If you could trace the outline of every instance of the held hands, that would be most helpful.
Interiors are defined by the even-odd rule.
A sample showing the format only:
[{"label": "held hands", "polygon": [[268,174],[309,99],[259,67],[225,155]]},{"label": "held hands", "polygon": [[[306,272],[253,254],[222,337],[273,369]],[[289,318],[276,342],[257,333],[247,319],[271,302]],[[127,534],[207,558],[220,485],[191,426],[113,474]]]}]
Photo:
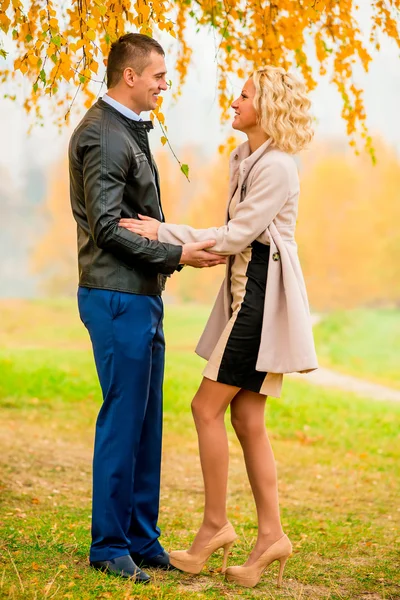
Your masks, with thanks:
[{"label": "held hands", "polygon": [[[208,241],[190,243],[184,244],[180,264],[191,266],[195,268],[213,267],[217,265],[226,263],[226,258],[222,256],[205,251],[215,245],[215,240],[206,240]],[[152,240],[158,240],[158,230],[161,223],[157,220],[148,216],[138,215],[140,220],[127,218],[119,220],[119,225],[137,234]]]},{"label": "held hands", "polygon": [[158,231],[160,224],[158,220],[150,217],[141,215],[139,214],[138,216],[140,220],[132,219],[128,218],[119,220],[119,225],[125,228],[132,232],[147,238],[151,240],[158,240]]},{"label": "held hands", "polygon": [[197,268],[210,267],[226,263],[226,258],[222,256],[206,251],[207,248],[210,248],[216,244],[215,240],[206,240],[208,241],[190,243],[184,244],[180,264],[187,265]]}]

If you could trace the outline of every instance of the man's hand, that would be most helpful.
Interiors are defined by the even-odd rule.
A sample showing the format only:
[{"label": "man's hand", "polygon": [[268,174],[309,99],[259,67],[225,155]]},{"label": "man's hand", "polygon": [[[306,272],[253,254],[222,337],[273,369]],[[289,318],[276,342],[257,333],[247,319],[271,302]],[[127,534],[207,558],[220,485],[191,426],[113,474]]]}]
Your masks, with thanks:
[{"label": "man's hand", "polygon": [[207,241],[183,244],[183,249],[180,264],[188,265],[196,268],[211,267],[221,264],[226,264],[226,258],[222,256],[205,251],[215,245],[215,240],[209,240]]}]

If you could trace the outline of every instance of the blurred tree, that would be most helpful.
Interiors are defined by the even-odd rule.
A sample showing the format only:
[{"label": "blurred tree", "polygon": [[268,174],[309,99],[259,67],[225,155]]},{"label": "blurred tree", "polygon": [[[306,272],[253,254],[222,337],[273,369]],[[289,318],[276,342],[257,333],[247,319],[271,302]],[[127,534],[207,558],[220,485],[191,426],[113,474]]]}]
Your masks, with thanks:
[{"label": "blurred tree", "polygon": [[44,205],[39,208],[47,221],[47,229],[38,242],[31,257],[31,266],[34,273],[40,276],[43,291],[48,295],[57,296],[72,295],[76,293],[78,274],[76,243],[76,224],[72,216],[69,199],[69,190],[68,167],[67,162],[63,161],[52,170],[48,187],[48,191]]},{"label": "blurred tree", "polygon": [[31,296],[35,294],[36,280],[29,276],[29,269],[28,260],[40,234],[43,223],[37,214],[38,195],[32,192],[30,185],[34,182],[39,184],[39,192],[44,193],[43,174],[40,167],[30,164],[26,170],[21,164],[21,170],[18,177],[12,177],[5,167],[0,165],[0,178],[1,184],[0,195],[0,296],[16,297]]},{"label": "blurred tree", "polygon": [[[226,150],[223,154],[219,154],[212,162],[198,164],[195,169],[196,177],[202,184],[192,199],[184,214],[179,217],[178,223],[186,223],[197,228],[204,228],[223,225],[225,223],[229,176],[228,169],[228,158]],[[184,269],[178,277],[173,278],[176,296],[184,301],[188,301],[204,303],[211,303],[222,281],[225,270],[224,266],[213,267],[213,268],[197,270],[193,269]]]},{"label": "blurred tree", "polygon": [[400,164],[395,152],[379,141],[377,145],[379,160],[375,168],[365,157],[357,157],[339,152],[333,147],[326,144],[314,149],[303,165],[300,208],[297,232],[297,239],[312,306],[316,309],[349,308],[360,305],[400,304],[400,236],[398,224],[400,217]]},{"label": "blurred tree", "polygon": [[[244,79],[245,73],[262,64],[281,65],[286,68],[294,66],[300,70],[310,90],[316,85],[311,64],[315,54],[322,76],[332,69],[332,79],[343,99],[343,117],[347,122],[347,132],[352,137],[361,128],[368,147],[371,142],[365,131],[365,114],[361,91],[354,83],[353,73],[357,63],[367,70],[372,58],[360,31],[358,7],[354,0],[292,0],[270,1],[248,0],[244,3],[237,0],[167,0],[96,0],[63,2],[52,0],[0,0],[0,39],[10,47],[13,60],[9,60],[4,45],[0,50],[5,60],[5,68],[0,71],[0,81],[18,83],[21,72],[30,87],[24,105],[27,111],[35,110],[40,117],[40,99],[45,95],[54,96],[53,106],[60,108],[58,117],[68,116],[71,102],[80,88],[83,92],[89,107],[95,98],[92,82],[102,83],[104,79],[104,60],[112,42],[127,31],[135,30],[151,35],[164,30],[177,39],[178,54],[176,68],[179,77],[177,94],[187,75],[192,51],[187,41],[188,21],[193,22],[197,28],[213,28],[217,45],[216,58],[219,68],[219,100],[225,118],[232,99],[229,80],[232,73]],[[379,37],[386,36],[400,44],[398,15],[400,0],[370,0],[370,47],[380,50]],[[160,120],[164,122],[164,116],[158,111]],[[11,98],[17,86],[12,85]],[[70,84],[67,92],[64,83]]]},{"label": "blurred tree", "polygon": [[[378,141],[379,160],[375,168],[367,156],[357,157],[345,150],[345,144],[334,142],[315,145],[311,151],[302,154],[300,208],[296,235],[312,308],[319,310],[328,310],[334,308],[349,308],[360,305],[400,304],[400,163],[395,151]],[[226,155],[219,155],[207,163],[195,149],[185,149],[185,157],[195,166],[193,183],[189,186],[173,166],[173,158],[162,150],[156,157],[160,170],[164,211],[168,222],[187,223],[199,228],[222,225],[225,221],[228,186],[228,160]],[[70,213],[67,165],[64,161],[52,172],[45,208],[48,229],[39,240],[32,256],[32,265],[35,273],[40,274],[46,292],[54,295],[75,294],[77,285],[76,226]],[[225,269],[221,267],[198,270],[187,268],[167,279],[167,297],[175,300],[212,303],[223,277]]]}]

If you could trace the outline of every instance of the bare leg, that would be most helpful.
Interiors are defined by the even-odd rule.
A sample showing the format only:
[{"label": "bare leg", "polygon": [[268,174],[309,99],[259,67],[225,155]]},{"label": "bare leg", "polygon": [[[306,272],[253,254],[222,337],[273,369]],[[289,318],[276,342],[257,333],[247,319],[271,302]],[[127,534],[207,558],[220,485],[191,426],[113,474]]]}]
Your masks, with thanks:
[{"label": "bare leg", "polygon": [[246,467],[250,483],[256,504],[258,520],[258,536],[256,544],[245,566],[250,565],[273,543],[279,539],[283,534],[280,520],[276,466],[272,448],[266,431],[264,418],[265,402],[265,396],[242,389],[235,397],[231,404],[231,420],[243,450]]},{"label": "bare leg", "polygon": [[227,521],[226,508],[227,483],[229,458],[227,435],[224,420],[224,416],[228,406],[238,392],[239,388],[215,382],[204,377],[192,403],[192,411],[198,435],[200,458],[204,481],[205,495],[205,504],[203,522],[189,551],[191,553],[195,553],[200,550]]}]

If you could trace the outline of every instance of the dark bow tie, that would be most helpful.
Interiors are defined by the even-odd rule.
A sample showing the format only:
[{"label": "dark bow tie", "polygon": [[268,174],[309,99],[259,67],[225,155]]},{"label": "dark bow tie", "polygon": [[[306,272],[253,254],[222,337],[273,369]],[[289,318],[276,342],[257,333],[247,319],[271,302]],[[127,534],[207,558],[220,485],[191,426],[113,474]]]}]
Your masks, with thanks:
[{"label": "dark bow tie", "polygon": [[147,131],[148,131],[154,128],[154,126],[151,120],[147,121],[138,121],[138,122],[141,126],[145,127]]}]

